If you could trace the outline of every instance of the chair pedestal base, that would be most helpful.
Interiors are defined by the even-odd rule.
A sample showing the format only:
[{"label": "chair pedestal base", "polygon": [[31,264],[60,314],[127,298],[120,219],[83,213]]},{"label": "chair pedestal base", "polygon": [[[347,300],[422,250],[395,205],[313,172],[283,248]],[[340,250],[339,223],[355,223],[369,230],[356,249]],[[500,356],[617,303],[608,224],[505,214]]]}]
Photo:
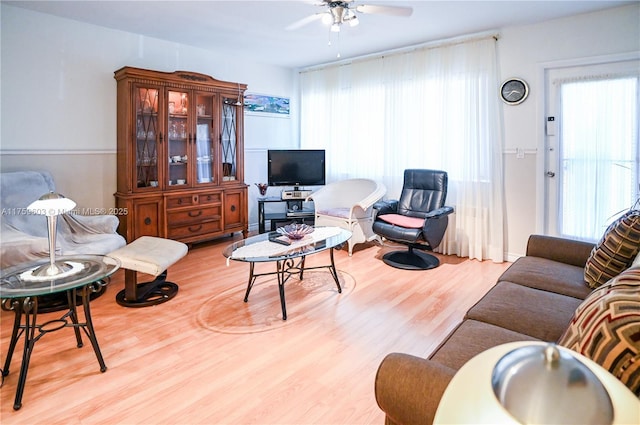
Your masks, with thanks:
[{"label": "chair pedestal base", "polygon": [[129,270],[125,270],[125,289],[119,292],[116,296],[116,300],[119,305],[126,307],[145,307],[159,304],[170,300],[177,294],[179,287],[175,283],[166,281],[167,272],[166,270],[153,281],[139,284],[136,282],[135,271]]},{"label": "chair pedestal base", "polygon": [[406,251],[393,251],[386,254],[382,257],[383,262],[388,265],[397,268],[407,270],[427,270],[439,266],[439,261],[435,256],[419,251],[414,250],[411,248]]}]

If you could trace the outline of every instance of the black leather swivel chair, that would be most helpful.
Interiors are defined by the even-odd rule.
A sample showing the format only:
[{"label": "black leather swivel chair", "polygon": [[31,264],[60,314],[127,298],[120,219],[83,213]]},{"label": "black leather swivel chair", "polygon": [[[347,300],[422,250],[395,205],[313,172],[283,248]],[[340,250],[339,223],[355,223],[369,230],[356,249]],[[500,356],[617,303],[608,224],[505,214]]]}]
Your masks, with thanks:
[{"label": "black leather swivel chair", "polygon": [[446,171],[414,169],[407,169],[404,173],[404,182],[400,200],[384,201],[378,202],[375,207],[378,211],[373,226],[373,232],[391,241],[408,245],[408,250],[396,251],[389,252],[383,256],[383,261],[387,264],[398,268],[410,270],[424,270],[434,268],[439,265],[439,260],[434,256],[417,250],[431,250],[439,245],[447,228],[449,214],[453,212],[453,207],[444,206],[447,193],[448,177]]}]

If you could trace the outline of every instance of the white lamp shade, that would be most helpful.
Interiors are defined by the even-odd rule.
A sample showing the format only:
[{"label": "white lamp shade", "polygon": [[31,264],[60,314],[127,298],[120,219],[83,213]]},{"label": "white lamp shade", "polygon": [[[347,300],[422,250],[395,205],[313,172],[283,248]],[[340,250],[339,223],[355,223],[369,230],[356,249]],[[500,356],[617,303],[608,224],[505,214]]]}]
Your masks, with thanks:
[{"label": "white lamp shade", "polygon": [[69,212],[76,206],[76,203],[70,199],[66,198],[60,194],[51,192],[42,196],[27,207],[27,211],[34,214],[49,216],[55,216]]},{"label": "white lamp shade", "polygon": [[[490,424],[515,425],[519,423],[500,403],[493,390],[491,381],[494,368],[496,364],[505,354],[518,348],[533,345],[546,346],[545,342],[534,342],[528,341],[509,343],[497,346],[483,352],[471,359],[460,368],[449,384],[443,395],[435,415],[434,424]],[[610,397],[613,405],[614,414],[613,425],[624,425],[640,423],[640,400],[621,382],[606,370],[594,362],[578,353],[569,352],[574,356],[595,374],[604,386]],[[557,347],[562,351],[570,351],[563,347]]]}]

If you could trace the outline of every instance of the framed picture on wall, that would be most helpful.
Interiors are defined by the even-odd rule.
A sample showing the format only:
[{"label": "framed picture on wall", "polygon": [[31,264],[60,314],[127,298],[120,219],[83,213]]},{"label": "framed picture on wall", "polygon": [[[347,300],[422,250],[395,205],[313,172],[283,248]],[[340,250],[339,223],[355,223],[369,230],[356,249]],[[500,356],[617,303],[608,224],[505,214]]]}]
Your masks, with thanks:
[{"label": "framed picture on wall", "polygon": [[245,93],[244,98],[244,111],[248,114],[271,116],[288,118],[290,114],[290,99],[286,97],[280,97],[276,96],[252,93]]}]

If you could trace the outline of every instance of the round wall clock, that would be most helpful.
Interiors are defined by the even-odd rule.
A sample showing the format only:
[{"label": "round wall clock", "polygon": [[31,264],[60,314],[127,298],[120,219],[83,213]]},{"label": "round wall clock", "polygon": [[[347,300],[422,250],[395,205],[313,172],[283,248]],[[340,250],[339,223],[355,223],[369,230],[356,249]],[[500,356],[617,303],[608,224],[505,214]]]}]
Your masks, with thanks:
[{"label": "round wall clock", "polygon": [[500,89],[500,95],[502,100],[506,103],[512,105],[516,105],[522,103],[527,97],[529,93],[529,88],[527,84],[524,80],[516,78],[512,78],[505,81],[502,85]]}]

